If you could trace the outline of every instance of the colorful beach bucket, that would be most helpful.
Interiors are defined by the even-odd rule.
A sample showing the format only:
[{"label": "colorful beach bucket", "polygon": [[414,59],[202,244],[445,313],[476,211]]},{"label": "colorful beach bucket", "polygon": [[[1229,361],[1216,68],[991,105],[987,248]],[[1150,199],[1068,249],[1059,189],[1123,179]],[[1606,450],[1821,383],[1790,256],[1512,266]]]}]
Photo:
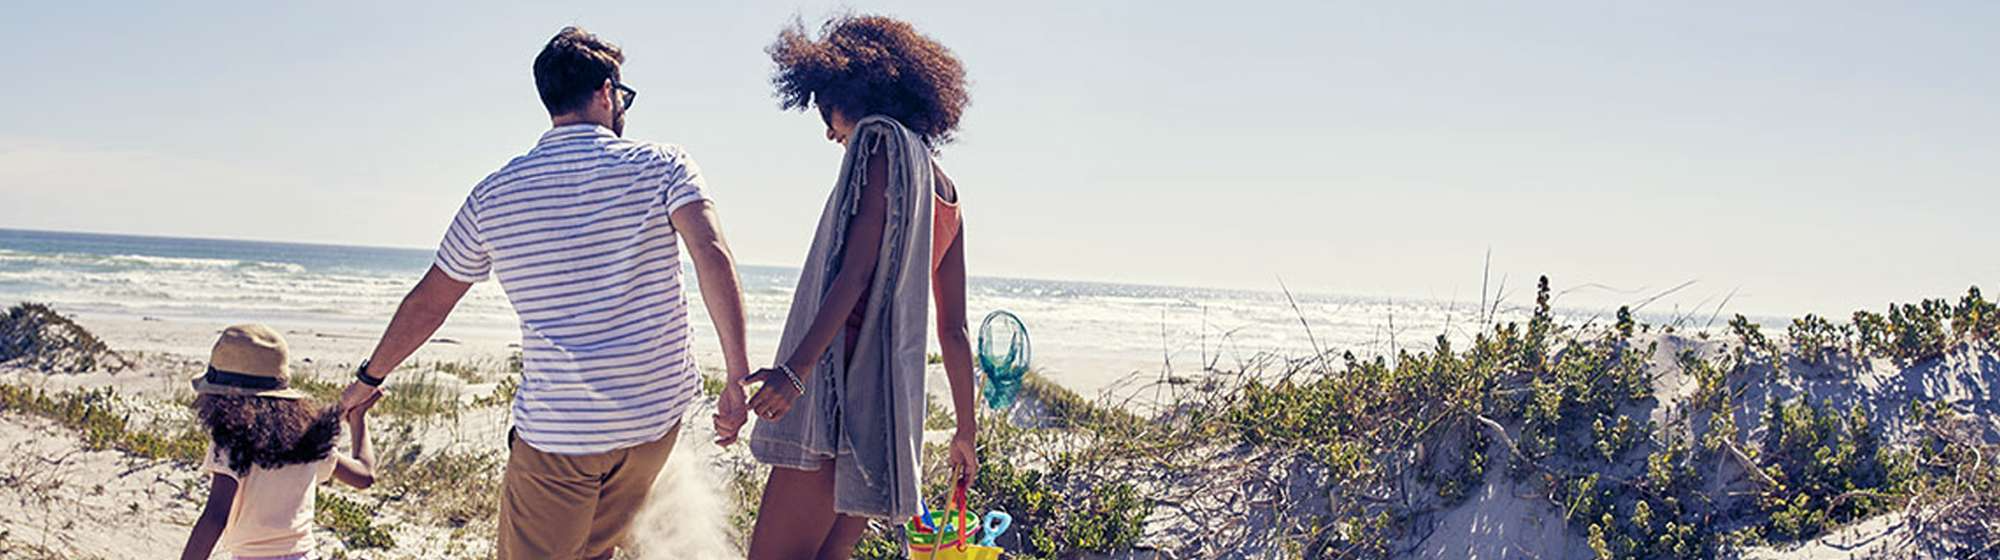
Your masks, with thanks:
[{"label": "colorful beach bucket", "polygon": [[973,543],[973,536],[981,531],[983,525],[979,517],[965,511],[966,489],[961,483],[956,489],[945,510],[933,512],[912,519],[905,524],[905,535],[908,543],[907,551],[910,558],[924,560],[998,560],[1003,549],[992,546],[983,546]]}]

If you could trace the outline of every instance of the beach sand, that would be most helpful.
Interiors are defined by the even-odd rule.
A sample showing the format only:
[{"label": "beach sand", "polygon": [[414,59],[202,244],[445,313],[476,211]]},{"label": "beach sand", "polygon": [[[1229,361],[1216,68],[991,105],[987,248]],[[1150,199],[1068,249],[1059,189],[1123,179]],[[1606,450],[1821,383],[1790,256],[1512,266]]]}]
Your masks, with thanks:
[{"label": "beach sand", "polygon": [[[206,495],[207,481],[196,466],[135,457],[115,450],[88,450],[76,433],[41,418],[10,412],[0,414],[0,445],[20,451],[0,463],[0,506],[20,512],[0,517],[0,553],[12,546],[38,547],[65,556],[113,558],[155,557],[181,547]],[[713,401],[705,397],[686,413],[676,449],[656,483],[654,496],[633,527],[637,558],[740,558],[726,484],[745,469],[761,473],[742,443],[726,449],[713,445]],[[133,362],[133,367],[114,373],[48,374],[0,366],[0,382],[57,390],[110,388],[123,397],[140,423],[193,422],[183,403],[193,397],[187,380],[202,369],[210,345],[225,325],[168,320],[83,315],[72,318]],[[442,336],[421,348],[407,363],[416,364],[391,376],[389,391],[414,380],[450,389],[462,406],[454,413],[416,423],[409,444],[425,452],[502,453],[509,419],[505,404],[473,405],[511,375],[505,367],[518,345],[510,339]],[[378,526],[389,528],[395,549],[350,551],[321,531],[317,550],[323,556],[342,552],[353,558],[483,558],[490,553],[491,519],[461,527],[438,523],[422,514],[423,504],[390,500],[376,512]],[[342,385],[352,379],[351,368],[371,351],[380,332],[372,328],[281,328],[291,351],[294,375]],[[950,402],[941,367],[933,365],[929,382],[934,397]],[[386,422],[379,414],[371,419],[371,438],[381,456]],[[329,484],[321,489],[368,503],[369,492]],[[439,364],[472,365],[476,380],[433,369]],[[706,374],[719,377],[719,357],[701,359]],[[939,444],[949,439],[948,432],[933,432],[926,435]]]},{"label": "beach sand", "polygon": [[[16,451],[0,462],[0,526],[0,556],[157,557],[179,549],[206,493],[206,480],[195,466],[88,448],[76,432],[39,417],[0,412],[0,445]],[[1197,444],[1210,465],[1200,473],[1132,473],[1130,479],[1152,495],[1189,497],[1176,508],[1157,508],[1137,549],[1100,558],[1258,558],[1285,554],[1287,536],[1276,531],[1280,524],[1326,512],[1330,504],[1311,470],[1293,459],[1225,441]],[[1803,396],[1869,410],[1890,442],[1908,433],[1907,402],[1950,401],[1982,423],[1986,434],[2000,434],[2000,351],[1986,344],[1911,368],[1879,360],[1849,365],[1844,373],[1798,366],[1781,378],[1755,375],[1729,381],[1739,393],[1737,419],[1753,441],[1763,399]],[[705,399],[685,415],[679,444],[656,483],[655,495],[634,526],[634,558],[741,558],[732,481],[764,477],[742,444],[726,449],[711,444],[713,403]],[[452,453],[499,456],[509,418],[503,402],[484,402],[508,376],[514,340],[447,336],[425,346],[390,382],[392,393],[419,381],[457,402],[451,413],[404,422],[410,432],[399,439],[384,428],[371,429],[379,454],[436,457]],[[1588,544],[1542,491],[1509,477],[1504,468],[1491,468],[1466,501],[1420,514],[1394,549],[1401,558],[1589,558]],[[189,423],[187,379],[202,368],[208,347],[223,325],[85,315],[75,319],[132,361],[132,367],[114,373],[48,374],[0,366],[0,382],[51,390],[110,388],[118,394],[135,426]],[[397,543],[393,549],[349,550],[321,528],[317,553],[355,558],[481,558],[491,553],[492,515],[459,523],[438,519],[439,504],[420,499],[388,499],[382,487],[364,493],[329,484],[323,491],[372,507],[371,516]],[[1803,560],[1894,555],[1911,534],[1900,513],[1866,519],[1807,542],[1741,551],[1748,557]],[[374,346],[374,328],[283,328],[293,353],[295,375],[337,386],[351,379],[351,366]],[[1636,412],[1660,420],[1689,398],[1692,383],[1665,359],[1683,350],[1716,351],[1719,342],[1655,335],[1662,347],[1651,367],[1656,408]],[[1044,404],[1028,399],[1016,410],[1015,425],[1039,425]],[[1747,489],[1741,472],[1714,482],[1714,496]],[[948,403],[941,367],[933,365],[928,382],[933,396]],[[948,431],[926,432],[928,443],[945,443]],[[1487,454],[1498,458],[1508,452],[1496,444]],[[392,423],[378,414],[376,426]]]}]

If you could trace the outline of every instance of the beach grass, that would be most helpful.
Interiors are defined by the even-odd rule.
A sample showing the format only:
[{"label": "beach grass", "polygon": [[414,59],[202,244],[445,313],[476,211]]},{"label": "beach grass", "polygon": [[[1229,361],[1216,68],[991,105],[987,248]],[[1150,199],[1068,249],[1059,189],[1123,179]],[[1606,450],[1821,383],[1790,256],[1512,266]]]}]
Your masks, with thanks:
[{"label": "beach grass", "polygon": [[384,394],[371,412],[378,412],[386,415],[419,418],[431,417],[456,418],[461,408],[459,385],[441,378],[429,371],[420,370],[392,380],[383,386]]},{"label": "beach grass", "polygon": [[0,313],[0,363],[19,365],[46,373],[78,373],[98,370],[115,372],[130,367],[130,361],[107,346],[102,340],[45,304],[21,302]]},{"label": "beach grass", "polygon": [[496,451],[443,450],[437,453],[408,458],[384,466],[384,481],[389,492],[400,499],[422,504],[421,513],[453,528],[492,521],[497,513],[500,493],[500,473],[504,458]]},{"label": "beach grass", "polygon": [[[1066,558],[1167,546],[1195,556],[1253,546],[1276,556],[1379,557],[1410,553],[1411,536],[1493,483],[1552,509],[1589,554],[1604,558],[1708,558],[1755,545],[1798,543],[1882,513],[1903,512],[1925,539],[1912,550],[1944,557],[2000,548],[2000,449],[1987,441],[1988,413],[1960,402],[1918,400],[1884,408],[1771,388],[1791,384],[1852,384],[1890,363],[1898,374],[2000,355],[2000,311],[1979,292],[1855,313],[1846,321],[1804,316],[1775,334],[1739,315],[1712,333],[1653,327],[1621,308],[1612,324],[1563,324],[1548,309],[1552,291],[1545,278],[1525,322],[1489,322],[1464,339],[1439,337],[1432,349],[1365,358],[1342,352],[1252,360],[1249,366],[1116,388],[1092,400],[1032,372],[1013,411],[981,411],[978,450],[983,471],[971,491],[974,510],[1006,509],[1017,524],[1000,542],[1014,558]],[[430,375],[463,376],[447,366],[407,373],[379,408],[390,420],[377,436],[383,459],[380,503],[420,504],[417,515],[483,537],[497,511],[499,455],[448,448],[426,451],[413,434],[424,421],[459,414],[458,386]],[[0,410],[42,416],[79,432],[89,446],[158,459],[197,462],[208,438],[196,428],[166,429],[131,419],[129,405],[109,389],[56,391],[0,384]],[[396,544],[359,499],[323,490],[316,519],[355,550]],[[753,526],[764,479],[755,467],[730,468],[731,525],[743,539]],[[855,557],[899,558],[901,526],[873,522]],[[924,495],[936,502],[949,493],[941,444],[923,449]],[[510,402],[516,377],[507,376],[474,407]],[[336,397],[340,386],[303,375],[294,383],[314,396]],[[947,407],[927,402],[926,429],[951,428]],[[1120,393],[1154,392],[1165,397],[1136,405]],[[1665,376],[1683,380],[1685,390],[1664,391]],[[1186,531],[1166,542],[1159,535],[1176,527]]]},{"label": "beach grass", "polygon": [[355,501],[335,492],[319,489],[315,498],[314,520],[320,526],[330,531],[350,550],[391,549],[396,546],[394,538],[383,528],[374,524],[373,508],[368,508]]},{"label": "beach grass", "polygon": [[421,505],[417,510],[421,516],[454,527],[476,526],[489,529],[497,515],[500,492],[500,477],[505,457],[501,451],[489,449],[471,449],[455,443],[434,450],[426,448],[418,439],[422,421],[409,418],[397,418],[386,423],[375,435],[382,493],[385,498]]},{"label": "beach grass", "polygon": [[345,385],[329,381],[308,371],[297,371],[290,380],[290,386],[304,393],[313,400],[323,403],[336,403],[344,390]]},{"label": "beach grass", "polygon": [[711,375],[705,373],[701,375],[702,387],[702,392],[704,396],[713,398],[719,395],[724,389],[727,383],[722,376]]},{"label": "beach grass", "polygon": [[924,429],[928,431],[953,430],[957,427],[956,417],[952,411],[938,403],[936,399],[927,394],[926,399],[926,414],[924,422]]},{"label": "beach grass", "polygon": [[[1721,335],[1666,359],[1697,386],[1684,408],[1655,394],[1662,341],[1684,340],[1636,320],[1626,308],[1611,325],[1559,325],[1550,309],[1547,279],[1538,286],[1537,307],[1525,323],[1491,323],[1462,349],[1440,336],[1433,350],[1362,359],[1346,353],[1262,361],[1256,369],[1211,372],[1200,382],[1167,384],[1172,397],[1144,417],[1105,398],[1090,401],[1035,375],[1024,381],[1024,406],[1040,407],[1040,424],[1023,428],[991,414],[981,419],[982,472],[972,494],[976,507],[1010,510],[1021,530],[1002,539],[1009,552],[1034,559],[1128,550],[1145,540],[1147,525],[1160,511],[1199,524],[1226,519],[1271,525],[1250,537],[1271,550],[1304,557],[1377,557],[1398,554],[1419,519],[1460,506],[1494,474],[1541,492],[1593,555],[1605,558],[1706,558],[1745,546],[1806,540],[1861,519],[1911,505],[1956,521],[1953,542],[1994,543],[2000,528],[1986,521],[2000,506],[2000,471],[1982,459],[2000,451],[1973,436],[1968,417],[1938,403],[1916,403],[1920,441],[1885,441],[1878,416],[1893,413],[1796,397],[1744,403],[1745,384],[1771,383],[1801,363],[1836,373],[1874,358],[1908,367],[1932,364],[1956,352],[1992,353],[1998,315],[1975,287],[1956,302],[1939,299],[1890,306],[1886,313],[1859,312],[1845,325],[1813,317],[1796,321],[1782,344],[1746,318],[1734,317]],[[1250,519],[1205,500],[1217,487],[1264,487],[1269,515]],[[1713,489],[1724,466],[1749,472],[1748,484],[1718,495]],[[892,527],[870,534],[867,551],[895,541]],[[1735,411],[1761,409],[1752,425],[1737,426]],[[1306,481],[1309,491],[1280,491],[1289,481]],[[1673,407],[1662,424],[1649,416],[1661,406]],[[947,491],[934,481],[925,496]]]},{"label": "beach grass", "polygon": [[508,375],[496,383],[490,394],[476,397],[472,403],[473,407],[507,406],[511,404],[519,387],[520,381],[520,375]]},{"label": "beach grass", "polygon": [[0,530],[0,558],[6,558],[22,560],[76,560],[80,557],[72,553],[58,552],[38,543],[23,542],[4,530]]},{"label": "beach grass", "polygon": [[51,391],[9,383],[0,385],[0,411],[16,412],[47,418],[78,433],[89,449],[114,449],[142,457],[193,464],[201,461],[209,443],[209,436],[195,423],[189,422],[177,427],[167,426],[157,422],[145,425],[132,421],[128,408],[115,391],[109,388]]}]

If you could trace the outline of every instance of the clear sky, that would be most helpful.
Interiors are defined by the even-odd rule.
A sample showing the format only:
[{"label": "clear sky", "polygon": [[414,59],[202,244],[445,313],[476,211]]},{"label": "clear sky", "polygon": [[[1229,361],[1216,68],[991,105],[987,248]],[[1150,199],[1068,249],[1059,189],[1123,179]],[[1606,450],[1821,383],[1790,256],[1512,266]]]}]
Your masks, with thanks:
[{"label": "clear sky", "polygon": [[1280,277],[1295,290],[1477,300],[1485,251],[1519,291],[1544,272],[1563,285],[1603,284],[1574,297],[1615,300],[1698,280],[1674,301],[1689,306],[1736,291],[1735,308],[1764,313],[1836,312],[1925,296],[1955,296],[1975,282],[2000,293],[2000,59],[2000,2],[1438,2],[896,2],[812,3],[623,1],[519,4],[402,2],[16,3],[1,20],[0,227],[431,247],[472,184],[533,142],[548,125],[533,88],[529,62],[547,37],[564,24],[582,24],[626,48],[626,80],[641,93],[626,135],[686,145],[704,167],[740,259],[750,263],[796,265],[839,162],[815,116],[777,111],[763,48],[795,13],[813,22],[843,7],[904,17],[955,50],[969,68],[974,102],[943,161],[964,189],[973,274],[1274,289]]}]

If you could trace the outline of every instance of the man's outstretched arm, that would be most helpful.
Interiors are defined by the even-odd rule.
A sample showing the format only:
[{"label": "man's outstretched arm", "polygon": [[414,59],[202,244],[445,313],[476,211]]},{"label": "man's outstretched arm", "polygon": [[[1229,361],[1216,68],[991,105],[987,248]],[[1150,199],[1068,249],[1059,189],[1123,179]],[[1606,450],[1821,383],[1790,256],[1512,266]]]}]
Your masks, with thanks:
[{"label": "man's outstretched arm", "polygon": [[718,216],[710,202],[701,201],[682,206],[670,215],[683,247],[695,267],[703,299],[722,347],[727,377],[716,417],[717,443],[726,445],[734,441],[738,430],[747,420],[747,410],[742,407],[746,399],[740,382],[749,372],[746,345],[745,323],[740,285],[733,256],[722,233]]},{"label": "man's outstretched arm", "polygon": [[[369,360],[367,375],[380,379],[385,377],[431,338],[472,284],[453,279],[434,264],[422,279],[404,298]],[[343,408],[358,405],[380,389],[355,380],[343,393],[341,400]]]}]

